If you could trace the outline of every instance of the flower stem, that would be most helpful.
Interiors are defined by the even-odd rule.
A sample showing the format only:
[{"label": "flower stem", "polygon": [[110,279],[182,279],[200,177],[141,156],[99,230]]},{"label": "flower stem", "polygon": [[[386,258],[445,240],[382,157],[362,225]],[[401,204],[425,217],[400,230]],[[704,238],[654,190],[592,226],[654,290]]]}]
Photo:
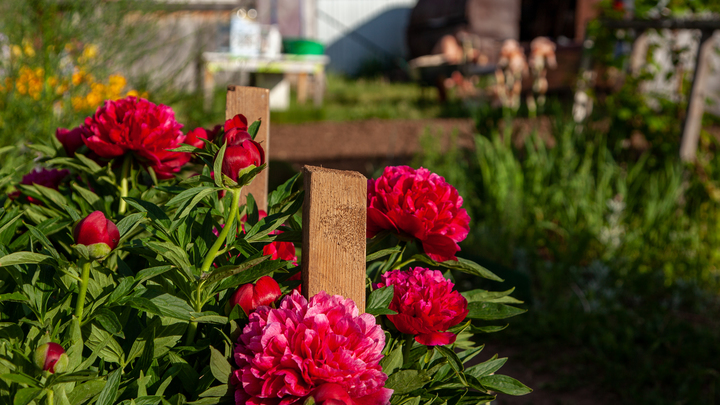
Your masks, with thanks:
[{"label": "flower stem", "polygon": [[54,405],[54,393],[52,389],[46,389],[47,393],[46,394],[47,404],[50,405]]},{"label": "flower stem", "polygon": [[241,189],[231,189],[231,193],[233,193],[232,206],[230,212],[222,230],[217,239],[208,252],[200,270],[201,275],[209,271],[218,251],[219,251],[227,237],[238,213],[240,195]]},{"label": "flower stem", "polygon": [[409,362],[411,349],[414,342],[414,335],[410,334],[403,334],[403,335],[405,339],[403,346],[403,364],[407,364]]},{"label": "flower stem", "polygon": [[[241,189],[230,189],[233,196],[230,211],[223,228],[218,237],[207,253],[204,261],[201,267],[200,272],[201,276],[208,272],[219,251],[227,237],[238,214]],[[194,308],[196,312],[201,312],[204,303],[202,299],[202,288],[205,281],[199,281],[196,288]],[[198,326],[197,322],[191,321],[189,325],[185,345],[191,345],[194,341]]]},{"label": "flower stem", "polygon": [[123,197],[128,197],[128,179],[130,172],[132,159],[132,155],[130,153],[126,153],[121,171],[120,203],[118,211],[120,215],[126,214],[125,213],[127,209],[127,204]]},{"label": "flower stem", "polygon": [[88,284],[91,265],[91,261],[84,261],[82,267],[82,272],[80,284],[80,288],[78,298],[76,305],[75,315],[81,323],[82,319],[83,313]]}]

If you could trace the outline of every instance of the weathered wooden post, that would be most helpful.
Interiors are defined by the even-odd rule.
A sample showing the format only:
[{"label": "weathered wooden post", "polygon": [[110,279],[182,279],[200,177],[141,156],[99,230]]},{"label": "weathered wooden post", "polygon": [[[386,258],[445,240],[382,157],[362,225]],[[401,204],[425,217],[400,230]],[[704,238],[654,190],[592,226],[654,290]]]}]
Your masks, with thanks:
[{"label": "weathered wooden post", "polygon": [[302,273],[303,293],[307,299],[323,290],[332,295],[341,295],[354,301],[361,312],[365,310],[366,249],[366,225],[367,179],[359,172],[335,170],[309,166],[303,168],[305,196],[303,214]]},{"label": "weathered wooden post", "polygon": [[[332,295],[341,295],[354,301],[361,312],[365,310],[366,248],[366,225],[367,179],[359,172],[335,170],[309,166],[303,168],[305,195],[303,213],[302,273],[303,293],[308,299],[322,290]],[[255,140],[262,144],[268,162],[269,156],[269,90],[260,88],[236,86],[228,86],[227,97],[226,120],[238,114],[244,114],[250,123],[259,118],[262,124]],[[243,194],[252,194],[260,208],[267,210],[268,180],[268,170],[264,170],[246,189]]]},{"label": "weathered wooden post", "polygon": [[[237,86],[231,85],[227,87],[226,110],[226,119],[229,119],[238,114],[243,114],[248,120],[250,124],[259,119],[263,122],[254,140],[261,144],[265,152],[265,161],[269,163],[269,142],[270,126],[269,103],[269,90],[264,88]],[[250,185],[244,188],[241,198],[241,204],[245,203],[247,194],[252,194],[259,208],[267,212],[268,179],[268,168],[257,176]]]}]

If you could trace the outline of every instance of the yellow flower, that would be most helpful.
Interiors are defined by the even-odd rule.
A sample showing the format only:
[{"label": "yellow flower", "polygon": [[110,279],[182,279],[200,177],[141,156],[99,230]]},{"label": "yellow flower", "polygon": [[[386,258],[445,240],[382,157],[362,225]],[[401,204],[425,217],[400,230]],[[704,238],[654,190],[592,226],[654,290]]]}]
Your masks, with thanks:
[{"label": "yellow flower", "polygon": [[82,56],[85,59],[92,59],[96,57],[97,55],[97,48],[94,44],[89,44],[83,49]]},{"label": "yellow flower", "polygon": [[12,45],[11,50],[11,52],[14,57],[18,57],[22,56],[22,49],[20,46],[16,45]]}]

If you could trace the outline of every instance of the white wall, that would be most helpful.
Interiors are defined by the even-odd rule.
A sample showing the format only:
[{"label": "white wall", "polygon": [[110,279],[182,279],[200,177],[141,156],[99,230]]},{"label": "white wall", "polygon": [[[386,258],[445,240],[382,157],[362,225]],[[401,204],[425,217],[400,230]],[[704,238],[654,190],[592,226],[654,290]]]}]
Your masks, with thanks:
[{"label": "white wall", "polygon": [[[405,32],[411,11],[418,0],[317,0],[317,24],[318,40],[324,44],[331,60],[329,70],[350,74],[355,73],[361,66],[363,62],[373,58],[382,60],[388,56],[402,57],[406,56]],[[354,32],[370,41],[381,50],[366,46],[348,33]]]}]

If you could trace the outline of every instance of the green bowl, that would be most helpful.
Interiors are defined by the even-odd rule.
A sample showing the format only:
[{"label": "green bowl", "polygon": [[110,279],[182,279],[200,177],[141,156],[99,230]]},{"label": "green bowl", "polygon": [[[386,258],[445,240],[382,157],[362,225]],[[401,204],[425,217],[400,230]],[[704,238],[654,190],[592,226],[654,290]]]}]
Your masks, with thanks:
[{"label": "green bowl", "polygon": [[284,52],[288,54],[309,55],[324,55],[324,45],[319,42],[311,40],[296,38],[287,38],[283,40]]}]

